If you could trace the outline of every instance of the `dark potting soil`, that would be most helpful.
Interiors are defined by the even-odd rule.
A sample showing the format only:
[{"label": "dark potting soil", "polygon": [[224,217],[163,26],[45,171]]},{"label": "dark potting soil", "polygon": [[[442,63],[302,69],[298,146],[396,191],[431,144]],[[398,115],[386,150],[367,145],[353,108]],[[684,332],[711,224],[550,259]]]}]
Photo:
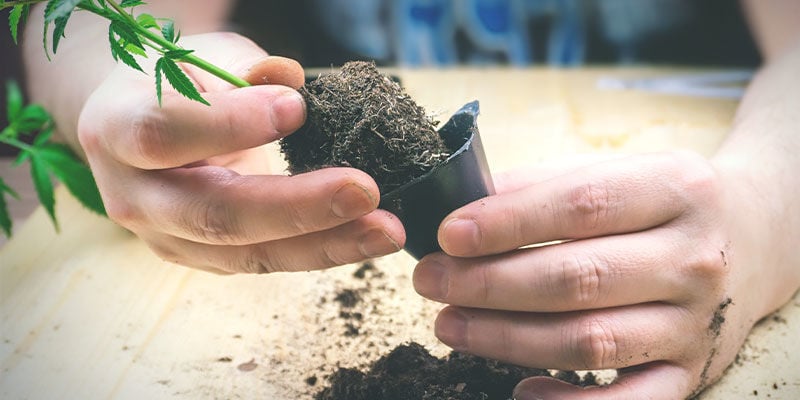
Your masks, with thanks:
[{"label": "dark potting soil", "polygon": [[289,173],[297,174],[327,167],[347,166],[362,170],[374,178],[382,194],[386,193],[426,173],[439,163],[447,159],[451,152],[445,145],[435,128],[437,123],[427,116],[423,108],[416,104],[396,82],[381,74],[372,62],[351,62],[344,65],[340,71],[327,74],[307,83],[300,91],[307,104],[307,122],[301,129],[281,140],[281,149],[289,165]]},{"label": "dark potting soil", "polygon": [[[330,385],[314,395],[316,400],[409,400],[413,399],[428,400],[503,400],[511,398],[513,389],[522,379],[535,376],[551,376],[548,370],[520,367],[453,351],[445,358],[438,358],[430,354],[423,346],[413,342],[395,348],[388,354],[375,361],[366,372],[351,368],[340,368],[329,377]],[[596,384],[593,373],[588,373],[582,378],[574,372],[559,372],[554,377],[573,384],[587,386]]]}]

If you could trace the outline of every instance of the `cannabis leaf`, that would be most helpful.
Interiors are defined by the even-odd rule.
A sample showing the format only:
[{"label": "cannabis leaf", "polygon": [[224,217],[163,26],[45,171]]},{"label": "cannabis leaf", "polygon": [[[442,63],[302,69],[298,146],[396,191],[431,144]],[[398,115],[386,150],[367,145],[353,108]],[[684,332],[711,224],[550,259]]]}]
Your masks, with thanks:
[{"label": "cannabis leaf", "polygon": [[126,8],[133,7],[146,4],[145,2],[138,0],[123,0],[120,4],[121,8]]},{"label": "cannabis leaf", "polygon": [[161,72],[170,84],[177,92],[190,99],[197,101],[206,105],[210,105],[200,94],[191,81],[180,68],[169,56],[165,55],[156,62],[155,71],[157,77],[157,94],[160,105],[161,101],[161,90],[160,86],[161,82],[160,76]]},{"label": "cannabis leaf", "polygon": [[18,43],[18,30],[20,21],[24,19],[24,15],[26,15],[30,6],[28,5],[15,5],[9,15],[9,26],[12,37],[15,44]]},{"label": "cannabis leaf", "polygon": [[[64,184],[70,193],[89,209],[104,216],[105,210],[97,187],[91,172],[67,146],[49,142],[54,130],[54,125],[51,117],[43,107],[35,104],[25,106],[19,86],[15,83],[9,82],[6,89],[8,102],[7,110],[9,125],[0,132],[0,142],[19,148],[20,153],[13,166],[17,166],[27,161],[30,165],[30,173],[38,199],[45,209],[57,230],[58,224],[55,213],[54,178]],[[16,193],[0,179],[0,227],[6,235],[10,237],[11,226],[5,194],[16,197]],[[37,134],[30,145],[22,141],[21,137]]]},{"label": "cannabis leaf", "polygon": [[[142,68],[138,63],[132,54],[128,51],[124,45],[119,42],[124,41],[123,36],[128,33],[119,34],[125,30],[120,30],[119,26],[115,26],[115,21],[109,25],[109,41],[112,55],[115,60],[120,60],[125,64],[139,71],[144,72]],[[140,43],[126,43],[136,48],[139,48],[144,51]],[[117,39],[116,35],[119,35],[121,39]]]},{"label": "cannabis leaf", "polygon": [[10,237],[12,228],[12,221],[8,211],[8,207],[5,196],[7,194],[16,199],[20,199],[18,195],[13,189],[6,185],[1,176],[0,179],[0,229],[2,229],[6,237]]},{"label": "cannabis leaf", "polygon": [[69,15],[78,5],[83,0],[50,0],[46,6],[45,19],[46,22],[51,22],[59,18],[65,17]]}]

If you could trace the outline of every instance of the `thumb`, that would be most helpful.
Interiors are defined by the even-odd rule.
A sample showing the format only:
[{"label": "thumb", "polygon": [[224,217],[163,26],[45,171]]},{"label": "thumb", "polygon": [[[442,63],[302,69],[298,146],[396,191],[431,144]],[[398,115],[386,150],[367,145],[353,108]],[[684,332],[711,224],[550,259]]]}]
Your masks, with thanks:
[{"label": "thumb", "polygon": [[[210,33],[190,36],[183,38],[181,43],[188,49],[195,50],[194,54],[220,68],[242,78],[253,85],[273,84],[286,86],[297,89],[304,84],[304,74],[303,69],[297,61],[282,57],[268,55],[266,51],[246,37],[233,33]],[[232,89],[231,84],[209,73],[191,65],[186,65],[187,71],[204,92],[212,92]]]}]

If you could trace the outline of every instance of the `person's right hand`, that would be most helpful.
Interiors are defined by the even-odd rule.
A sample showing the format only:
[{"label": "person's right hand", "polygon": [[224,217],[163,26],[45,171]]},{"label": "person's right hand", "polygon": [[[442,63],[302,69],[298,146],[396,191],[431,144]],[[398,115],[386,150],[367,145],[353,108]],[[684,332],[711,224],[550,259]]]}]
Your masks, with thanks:
[{"label": "person's right hand", "polygon": [[[325,268],[399,251],[406,239],[401,223],[392,215],[377,208],[380,194],[374,181],[367,174],[351,168],[331,168],[294,176],[270,175],[261,145],[277,140],[299,128],[305,120],[305,105],[297,90],[303,83],[303,71],[298,63],[284,58],[270,57],[252,42],[236,34],[216,33],[182,38],[182,43],[200,56],[258,86],[237,88],[192,66],[183,66],[211,107],[184,98],[164,82],[163,107],[157,104],[153,74],[146,75],[119,65],[88,99],[81,113],[78,129],[79,139],[89,161],[110,218],[139,236],[163,259],[195,268],[231,273],[242,272],[257,273]],[[152,72],[153,57],[142,67]]]}]

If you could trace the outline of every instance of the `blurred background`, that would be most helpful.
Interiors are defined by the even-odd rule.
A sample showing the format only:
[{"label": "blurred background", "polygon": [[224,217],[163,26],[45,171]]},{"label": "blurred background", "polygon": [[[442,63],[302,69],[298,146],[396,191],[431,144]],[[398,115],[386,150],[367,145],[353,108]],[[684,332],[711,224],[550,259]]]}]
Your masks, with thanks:
[{"label": "blurred background", "polygon": [[[352,60],[374,60],[380,65],[402,65],[412,67],[448,66],[462,64],[527,66],[540,65],[563,67],[591,64],[659,64],[722,67],[756,67],[760,59],[738,1],[730,0],[344,0],[282,0],[252,1],[240,0],[233,13],[230,28],[251,38],[271,53],[298,59],[305,67],[331,67]],[[25,79],[18,48],[12,43],[10,33],[0,34],[0,82]],[[0,146],[0,155],[12,155],[12,149]],[[0,115],[0,126],[6,126],[6,117],[4,111]],[[3,93],[0,110],[5,110],[5,97]],[[6,21],[9,13],[4,11],[0,19]]]}]

